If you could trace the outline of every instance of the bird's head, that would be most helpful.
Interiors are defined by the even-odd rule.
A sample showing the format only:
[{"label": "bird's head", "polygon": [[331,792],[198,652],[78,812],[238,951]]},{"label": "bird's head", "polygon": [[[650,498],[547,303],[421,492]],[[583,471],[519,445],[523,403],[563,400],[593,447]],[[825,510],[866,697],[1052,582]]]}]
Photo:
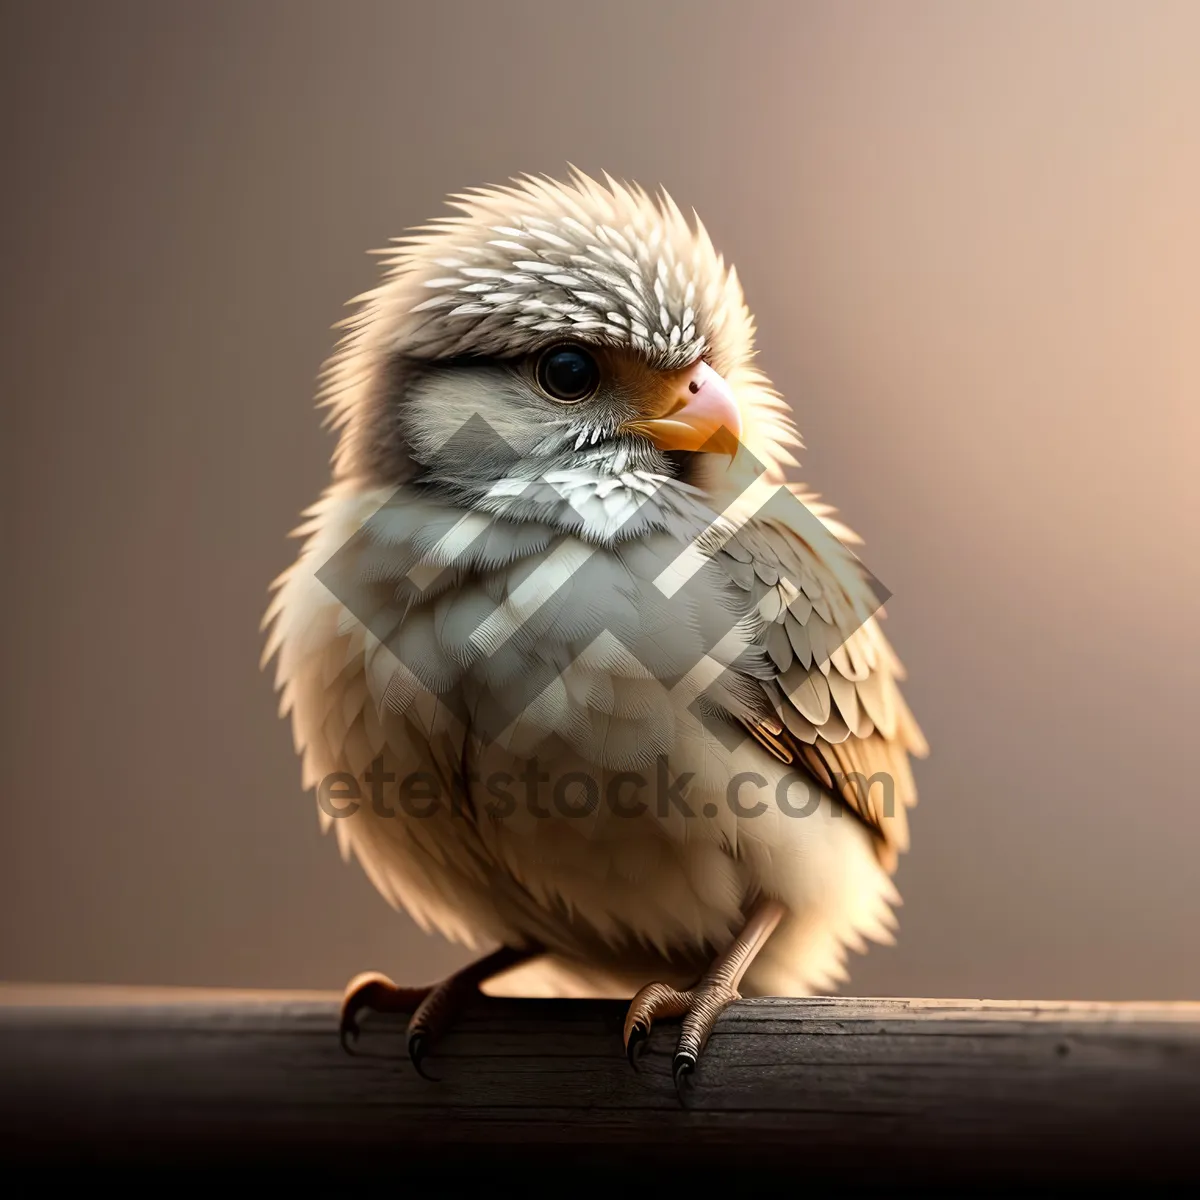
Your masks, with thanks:
[{"label": "bird's head", "polygon": [[800,444],[786,406],[752,364],[754,327],[733,268],[727,268],[698,219],[689,222],[665,193],[656,198],[606,177],[604,185],[576,171],[568,184],[528,176],[506,187],[476,190],[453,200],[458,213],[421,228],[388,252],[383,284],[363,297],[326,375],[323,398],[339,436],[334,476],[382,487],[422,479],[485,487],[503,478],[531,478],[569,467],[610,475],[636,469],[673,476],[703,487],[710,464],[741,446],[772,472],[793,461],[789,449]]}]

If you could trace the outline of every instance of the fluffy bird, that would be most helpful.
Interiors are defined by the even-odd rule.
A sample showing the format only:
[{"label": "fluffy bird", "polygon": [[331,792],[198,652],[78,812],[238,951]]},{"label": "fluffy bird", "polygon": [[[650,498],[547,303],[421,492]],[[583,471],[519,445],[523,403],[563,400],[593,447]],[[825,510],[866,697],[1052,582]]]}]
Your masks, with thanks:
[{"label": "fluffy bird", "polygon": [[351,981],[343,1007],[343,1036],[355,1035],[364,1009],[410,1012],[409,1051],[417,1064],[471,993],[632,997],[624,1032],[631,1061],[657,1019],[683,1018],[673,1063],[677,1083],[693,1071],[720,1012],[739,996],[813,994],[843,982],[848,951],[891,940],[899,897],[891,881],[916,795],[909,761],[927,746],[897,687],[904,673],[882,632],[870,578],[848,547],[858,541],[817,498],[785,478],[801,442],[786,404],[754,364],[754,326],[734,270],[666,194],[574,173],[564,182],[528,177],[453,198],[453,212],[392,245],[381,285],[358,300],[318,398],[337,437],[330,484],[300,526],[301,553],[273,587],[266,652],[322,822],[390,904],[450,939],[490,953],[435,988],[402,987],[373,972]]}]

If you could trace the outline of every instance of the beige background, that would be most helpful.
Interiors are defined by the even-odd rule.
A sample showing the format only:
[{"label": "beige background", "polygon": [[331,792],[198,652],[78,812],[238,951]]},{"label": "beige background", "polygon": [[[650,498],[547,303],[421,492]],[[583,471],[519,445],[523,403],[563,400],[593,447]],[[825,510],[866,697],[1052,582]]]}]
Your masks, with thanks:
[{"label": "beige background", "polygon": [[1197,736],[1200,491],[1200,3],[1081,2],[677,4],[125,3],[6,4],[0,43],[4,567],[3,835],[0,850],[0,975],[12,979],[335,986],[365,966],[423,979],[461,959],[390,911],[322,836],[257,657],[266,584],[288,561],[287,530],[321,485],[330,445],[309,405],[342,301],[373,282],[367,249],[438,212],[443,193],[524,170],[562,172],[567,161],[666,187],[699,212],[740,271],[761,325],[762,362],[794,404],[808,443],[804,473],[867,539],[864,558],[894,593],[888,626],[911,671],[909,694],[936,751],[923,770],[899,946],[857,961],[852,991],[927,995],[1174,998],[1200,995]]}]

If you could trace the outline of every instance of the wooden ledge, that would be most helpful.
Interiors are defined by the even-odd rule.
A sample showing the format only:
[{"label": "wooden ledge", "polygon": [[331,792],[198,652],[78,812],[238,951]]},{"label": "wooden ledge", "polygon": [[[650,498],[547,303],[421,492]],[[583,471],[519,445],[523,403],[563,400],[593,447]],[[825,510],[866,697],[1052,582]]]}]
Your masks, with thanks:
[{"label": "wooden ledge", "polygon": [[436,1161],[439,1179],[458,1168],[519,1169],[521,1164],[604,1165],[795,1167],[837,1179],[1023,1175],[1151,1179],[1200,1171],[1200,1004],[1101,1004],[829,998],[740,1002],[723,1015],[682,1104],[669,1074],[677,1026],[657,1027],[636,1074],[623,1058],[620,1031],[626,1005],[618,1002],[485,1000],[469,1010],[426,1062],[437,1083],[420,1079],[405,1056],[403,1019],[368,1015],[355,1055],[343,1053],[335,1033],[338,996],[320,993],[0,986],[0,1134],[7,1157],[50,1163],[72,1158],[132,1163],[171,1160],[339,1168]]}]

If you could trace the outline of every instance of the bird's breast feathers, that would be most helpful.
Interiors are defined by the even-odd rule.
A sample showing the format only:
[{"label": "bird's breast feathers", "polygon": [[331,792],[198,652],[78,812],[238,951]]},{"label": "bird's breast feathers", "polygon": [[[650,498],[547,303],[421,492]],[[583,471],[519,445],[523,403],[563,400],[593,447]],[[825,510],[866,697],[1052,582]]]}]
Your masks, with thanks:
[{"label": "bird's breast feathers", "polygon": [[[332,490],[311,513],[303,553],[281,582],[270,614],[284,708],[291,715],[309,788],[344,775],[359,781],[353,815],[322,815],[388,898],[459,941],[522,934],[560,947],[640,941],[673,954],[721,942],[752,892],[767,889],[807,916],[778,942],[807,938],[818,950],[766,956],[758,973],[770,987],[827,986],[840,970],[841,945],[888,937],[892,888],[880,861],[902,838],[911,780],[870,785],[842,778],[875,741],[885,748],[907,718],[891,675],[893,661],[872,616],[838,645],[835,574],[810,557],[780,571],[781,534],[749,522],[733,533],[692,490],[644,478],[604,481],[581,476],[497,489],[487,511],[468,510],[413,490]],[[394,780],[381,804],[369,803],[372,773]],[[873,825],[852,816],[851,805],[880,807]]]}]

